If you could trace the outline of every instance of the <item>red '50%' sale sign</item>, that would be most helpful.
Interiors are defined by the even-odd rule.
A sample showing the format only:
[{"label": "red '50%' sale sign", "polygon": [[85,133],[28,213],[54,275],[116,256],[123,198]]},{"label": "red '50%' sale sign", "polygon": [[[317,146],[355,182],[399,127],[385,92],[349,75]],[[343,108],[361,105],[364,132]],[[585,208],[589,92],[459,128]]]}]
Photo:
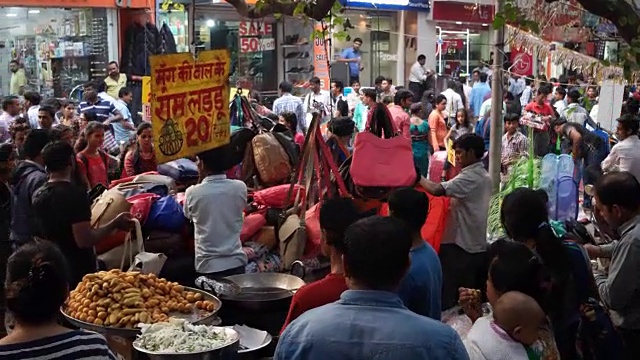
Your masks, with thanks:
[{"label": "red '50%' sale sign", "polygon": [[275,38],[268,38],[246,37],[240,37],[240,51],[243,53],[265,51],[275,50]]}]

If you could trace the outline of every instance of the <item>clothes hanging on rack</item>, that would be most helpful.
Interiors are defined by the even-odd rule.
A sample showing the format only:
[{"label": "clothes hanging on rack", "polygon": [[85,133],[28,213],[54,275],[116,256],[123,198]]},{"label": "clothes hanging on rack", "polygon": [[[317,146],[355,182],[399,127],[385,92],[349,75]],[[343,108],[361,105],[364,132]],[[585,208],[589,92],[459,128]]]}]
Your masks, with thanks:
[{"label": "clothes hanging on rack", "polygon": [[146,76],[150,75],[149,55],[161,54],[162,44],[160,33],[155,25],[150,23],[143,25],[136,23],[129,26],[125,32],[125,38],[121,63],[121,71],[127,74],[128,78],[131,78],[131,75]]},{"label": "clothes hanging on rack", "polygon": [[168,54],[177,53],[177,47],[174,36],[170,28],[165,21],[160,28],[161,48],[161,54]]}]

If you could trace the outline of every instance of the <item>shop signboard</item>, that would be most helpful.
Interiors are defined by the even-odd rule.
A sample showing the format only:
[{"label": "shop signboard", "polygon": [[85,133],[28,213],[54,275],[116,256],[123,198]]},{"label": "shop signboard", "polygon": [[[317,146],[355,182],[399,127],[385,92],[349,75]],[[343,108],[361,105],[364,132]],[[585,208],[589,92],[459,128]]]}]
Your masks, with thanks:
[{"label": "shop signboard", "polygon": [[368,8],[380,10],[401,10],[424,11],[428,12],[431,11],[431,5],[430,0],[368,0],[340,0],[342,5],[353,8]]},{"label": "shop signboard", "polygon": [[512,62],[511,72],[521,76],[526,76],[528,77],[533,75],[533,59],[531,54],[526,53],[523,49],[519,49],[515,47],[511,47],[511,64]]},{"label": "shop signboard", "polygon": [[142,120],[149,122],[151,121],[151,76],[142,76],[142,90],[141,94],[142,102]]},{"label": "shop signboard", "polygon": [[328,65],[328,56],[327,51],[330,45],[325,46],[325,41],[323,27],[321,23],[317,23],[315,26],[314,47],[314,75],[320,79],[321,85],[321,89],[329,91],[330,85],[330,75]]},{"label": "shop signboard", "polygon": [[163,163],[180,158],[186,157],[227,144],[230,138],[229,105],[228,107],[229,91],[230,53],[226,50],[201,51],[196,60],[190,53],[150,56],[151,72],[151,116],[156,143],[155,150],[158,163]]},{"label": "shop signboard", "polygon": [[273,36],[273,24],[259,21],[240,21],[238,32],[239,38],[240,52],[244,53],[268,51],[275,50],[275,39]]},{"label": "shop signboard", "polygon": [[493,22],[495,13],[495,9],[493,5],[487,5],[468,2],[435,1],[433,7],[433,20],[440,21],[450,21],[472,23],[478,23],[487,24]]}]

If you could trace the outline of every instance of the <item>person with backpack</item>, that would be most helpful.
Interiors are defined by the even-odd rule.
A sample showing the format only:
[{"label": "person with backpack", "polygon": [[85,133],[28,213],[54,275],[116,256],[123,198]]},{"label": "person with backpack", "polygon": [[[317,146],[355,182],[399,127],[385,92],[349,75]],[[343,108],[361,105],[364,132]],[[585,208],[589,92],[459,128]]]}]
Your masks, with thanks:
[{"label": "person with backpack", "polygon": [[122,171],[122,177],[128,177],[151,171],[156,171],[158,166],[153,147],[153,140],[152,127],[151,123],[143,122],[137,127],[136,134],[136,139],[123,154],[124,154],[121,159]]},{"label": "person with backpack", "polygon": [[94,188],[98,184],[108,187],[109,182],[108,175],[110,156],[101,149],[104,138],[105,126],[98,122],[89,122],[83,132],[82,136],[77,142],[75,148],[79,168],[82,175],[86,176],[90,188]]}]

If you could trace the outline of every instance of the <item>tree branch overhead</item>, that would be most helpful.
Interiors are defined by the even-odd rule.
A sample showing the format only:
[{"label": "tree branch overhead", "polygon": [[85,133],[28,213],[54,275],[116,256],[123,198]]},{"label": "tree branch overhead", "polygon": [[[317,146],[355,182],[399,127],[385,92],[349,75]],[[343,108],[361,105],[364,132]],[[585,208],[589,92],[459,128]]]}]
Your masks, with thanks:
[{"label": "tree branch overhead", "polygon": [[247,4],[246,0],[226,0],[226,2],[233,6],[241,16],[252,19],[256,19],[278,14],[288,16],[303,16],[318,21],[323,20],[330,12],[333,6],[337,0],[316,0],[309,2],[305,2],[301,15],[299,8],[301,2],[295,1],[263,0],[258,0],[259,4]]}]

